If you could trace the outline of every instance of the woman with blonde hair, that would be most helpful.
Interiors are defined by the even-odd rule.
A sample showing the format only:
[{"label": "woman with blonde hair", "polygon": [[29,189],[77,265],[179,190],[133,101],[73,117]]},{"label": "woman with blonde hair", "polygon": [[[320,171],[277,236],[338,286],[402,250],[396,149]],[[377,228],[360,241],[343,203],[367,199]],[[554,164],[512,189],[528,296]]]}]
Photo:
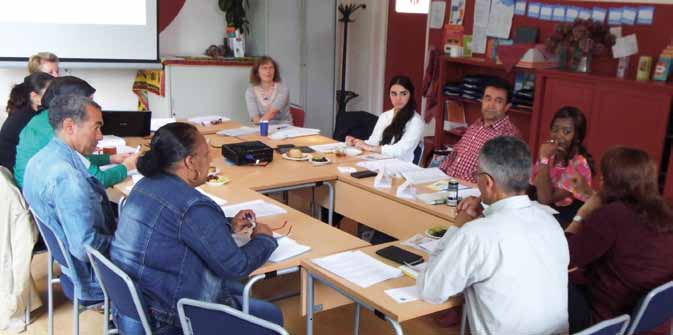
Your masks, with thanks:
[{"label": "woman with blonde hair", "polygon": [[59,58],[54,54],[50,52],[40,52],[30,57],[28,64],[28,69],[30,74],[37,72],[44,72],[49,74],[55,77],[59,77]]}]

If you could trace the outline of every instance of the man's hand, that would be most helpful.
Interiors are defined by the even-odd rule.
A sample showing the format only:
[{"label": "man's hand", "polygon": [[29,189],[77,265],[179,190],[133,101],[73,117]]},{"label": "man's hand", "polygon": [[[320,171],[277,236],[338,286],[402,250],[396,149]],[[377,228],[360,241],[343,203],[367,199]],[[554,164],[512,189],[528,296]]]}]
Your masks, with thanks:
[{"label": "man's hand", "polygon": [[483,209],[481,205],[481,199],[473,196],[468,196],[470,197],[465,198],[458,204],[457,208],[457,212],[458,216],[465,215],[469,216],[473,219],[482,215]]},{"label": "man's hand", "polygon": [[127,158],[132,155],[129,153],[125,154],[118,154],[110,155],[110,164],[120,164]]},{"label": "man's hand", "polygon": [[132,154],[127,157],[121,162],[127,169],[127,171],[135,170],[136,168],[137,161],[139,157],[140,154]]}]

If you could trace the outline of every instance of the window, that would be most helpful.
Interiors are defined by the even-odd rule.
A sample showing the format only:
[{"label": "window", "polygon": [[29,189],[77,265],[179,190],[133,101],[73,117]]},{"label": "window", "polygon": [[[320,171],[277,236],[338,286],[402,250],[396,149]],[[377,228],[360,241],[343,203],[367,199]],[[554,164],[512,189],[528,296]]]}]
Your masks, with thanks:
[{"label": "window", "polygon": [[399,13],[409,13],[424,14],[428,14],[430,5],[430,0],[396,0],[395,11]]}]

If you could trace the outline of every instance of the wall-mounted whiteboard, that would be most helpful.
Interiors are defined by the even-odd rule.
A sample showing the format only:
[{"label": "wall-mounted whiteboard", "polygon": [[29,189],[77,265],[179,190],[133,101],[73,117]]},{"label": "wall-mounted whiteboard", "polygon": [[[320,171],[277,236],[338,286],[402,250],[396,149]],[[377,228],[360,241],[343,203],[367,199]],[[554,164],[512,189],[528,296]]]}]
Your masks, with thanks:
[{"label": "wall-mounted whiteboard", "polygon": [[47,51],[57,54],[62,61],[80,62],[141,63],[158,61],[158,0],[23,0],[19,1],[0,1],[0,61],[24,61],[36,52]]}]

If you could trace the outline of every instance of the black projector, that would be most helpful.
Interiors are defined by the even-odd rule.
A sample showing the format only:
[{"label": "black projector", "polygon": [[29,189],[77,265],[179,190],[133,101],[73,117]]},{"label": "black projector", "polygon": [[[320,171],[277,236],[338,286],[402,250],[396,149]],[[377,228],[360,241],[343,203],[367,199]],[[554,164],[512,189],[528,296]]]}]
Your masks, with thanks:
[{"label": "black projector", "polygon": [[260,141],[249,141],[251,142],[246,142],[222,145],[222,155],[228,160],[237,165],[259,164],[265,162],[271,162],[273,159],[273,149]]}]

